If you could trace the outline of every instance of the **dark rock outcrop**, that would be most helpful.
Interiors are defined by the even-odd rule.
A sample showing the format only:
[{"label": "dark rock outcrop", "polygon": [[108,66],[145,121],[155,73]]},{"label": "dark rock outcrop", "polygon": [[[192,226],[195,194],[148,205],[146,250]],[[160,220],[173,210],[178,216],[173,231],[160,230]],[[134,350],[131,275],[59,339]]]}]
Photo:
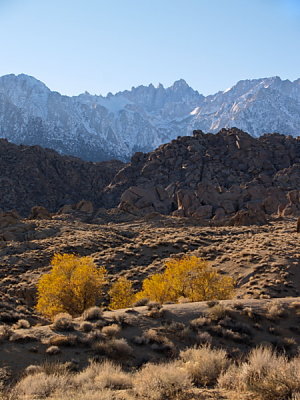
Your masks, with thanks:
[{"label": "dark rock outcrop", "polygon": [[215,221],[230,220],[237,212],[236,223],[261,223],[265,220],[262,215],[278,214],[284,216],[300,216],[300,139],[278,134],[267,134],[257,139],[238,129],[222,129],[218,134],[205,134],[201,131],[194,131],[193,136],[182,137],[161,146],[151,153],[136,153],[128,165],[117,161],[98,163],[90,163],[71,157],[60,156],[56,152],[38,147],[17,146],[0,139],[0,189],[2,194],[0,205],[4,210],[15,208],[22,214],[36,204],[46,207],[50,212],[60,210],[64,213],[84,213],[90,215],[91,220],[99,207],[112,208],[116,207],[135,216],[141,216],[157,213]]},{"label": "dark rock outcrop", "polygon": [[[265,220],[261,215],[277,213],[279,208],[284,215],[298,215],[300,208],[299,197],[294,192],[300,185],[300,139],[278,134],[268,134],[256,139],[236,128],[223,129],[217,134],[205,134],[201,131],[194,131],[193,136],[179,138],[161,146],[149,154],[138,153],[133,156],[131,162],[118,172],[109,186],[105,190],[106,206],[118,205],[122,209],[137,215],[154,211],[195,218],[220,220],[231,217],[242,209],[246,212],[238,215],[236,223],[261,223]],[[153,192],[159,186],[166,195],[163,200],[157,202],[153,196]],[[254,218],[255,213],[258,217]]]},{"label": "dark rock outcrop", "polygon": [[4,139],[0,139],[0,208],[6,211],[16,209],[20,214],[27,216],[33,206],[39,205],[44,207],[51,212],[56,211],[64,205],[76,203],[83,199],[91,201],[99,207],[102,205],[102,191],[111,181],[116,173],[124,164],[119,161],[113,161],[96,163],[84,161],[74,157],[62,156],[50,149],[44,149],[38,146],[20,146],[10,143]]}]

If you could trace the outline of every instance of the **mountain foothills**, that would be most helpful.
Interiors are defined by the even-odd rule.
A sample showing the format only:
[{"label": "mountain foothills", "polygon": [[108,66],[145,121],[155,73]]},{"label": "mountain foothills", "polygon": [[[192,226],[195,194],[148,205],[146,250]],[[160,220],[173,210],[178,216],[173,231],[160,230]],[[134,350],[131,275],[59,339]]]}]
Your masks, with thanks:
[{"label": "mountain foothills", "polygon": [[16,144],[38,145],[54,149],[60,153],[75,156],[91,161],[100,161],[116,158],[127,162],[135,151],[149,152],[160,145],[181,136],[191,135],[193,130],[198,129],[215,133],[222,128],[235,126],[246,131],[255,137],[267,132],[276,132],[297,136],[300,131],[300,79],[293,82],[276,77],[241,81],[231,88],[206,97],[194,90],[183,80],[176,81],[171,87],[165,88],[160,84],[157,88],[151,84],[147,86],[142,86],[114,94],[109,93],[106,97],[93,95],[86,93],[71,97],[64,96],[47,88],[43,83],[32,77],[23,75],[7,75],[0,78],[0,136]]},{"label": "mountain foothills", "polygon": [[97,163],[83,161],[74,157],[60,155],[55,151],[35,146],[16,145],[0,139],[0,165],[1,169],[0,188],[1,193],[0,206],[4,212],[15,208],[22,215],[27,216],[33,206],[45,206],[51,212],[56,212],[62,207],[72,212],[74,205],[83,200],[91,202],[91,219],[97,215],[97,209],[111,209],[116,207],[123,212],[136,216],[146,216],[152,213],[189,217],[216,222],[228,219],[231,224],[248,223],[266,223],[265,215],[271,214],[296,215],[300,213],[299,193],[300,181],[300,139],[278,134],[269,134],[256,138],[236,128],[222,130],[216,134],[205,134],[201,131],[194,131],[193,136],[185,136],[162,145],[152,152],[148,153],[137,152],[133,155],[130,163],[125,164],[120,161],[101,162]]}]

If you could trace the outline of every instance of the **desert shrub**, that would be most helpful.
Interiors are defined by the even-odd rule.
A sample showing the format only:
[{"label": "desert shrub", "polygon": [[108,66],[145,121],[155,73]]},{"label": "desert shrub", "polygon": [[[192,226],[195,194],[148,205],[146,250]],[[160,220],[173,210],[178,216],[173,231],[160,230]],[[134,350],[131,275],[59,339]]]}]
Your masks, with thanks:
[{"label": "desert shrub", "polygon": [[79,330],[87,333],[92,331],[93,329],[93,324],[87,321],[84,321],[80,324],[79,329]]},{"label": "desert shrub", "polygon": [[43,372],[41,372],[32,375],[28,375],[19,381],[14,389],[15,398],[34,399],[43,399],[48,397],[58,390],[64,390],[68,385],[70,379],[68,375],[48,375]]},{"label": "desert shrub", "polygon": [[1,326],[0,327],[0,343],[4,341],[9,339],[12,333],[12,332],[11,328],[7,325],[3,325]]},{"label": "desert shrub", "polygon": [[151,301],[147,303],[147,308],[149,311],[155,309],[153,310],[158,310],[162,308],[162,307],[161,303],[160,303],[156,301]]},{"label": "desert shrub", "polygon": [[55,335],[49,339],[49,345],[58,346],[75,346],[77,342],[77,338],[76,335]]},{"label": "desert shrub", "polygon": [[132,347],[128,344],[126,340],[122,338],[120,339],[114,339],[116,338],[106,341],[99,341],[93,344],[93,350],[94,350],[96,354],[103,355],[108,357],[117,358],[125,358],[129,357],[132,353]]},{"label": "desert shrub", "polygon": [[42,366],[38,365],[30,365],[26,367],[24,371],[25,375],[33,375],[38,373],[43,372],[43,370]]},{"label": "desert shrub", "polygon": [[114,282],[108,293],[110,297],[110,302],[109,307],[112,309],[117,309],[126,308],[131,307],[134,301],[134,292],[132,286],[132,282],[128,280],[128,279],[124,277],[120,277],[116,282]]},{"label": "desert shrub", "polygon": [[202,344],[211,344],[212,342],[212,336],[207,332],[200,332],[197,337],[197,343]]},{"label": "desert shrub", "polygon": [[103,340],[105,340],[106,337],[105,336],[100,330],[94,330],[84,335],[78,339],[82,344],[89,346],[93,345],[96,341]]},{"label": "desert shrub", "polygon": [[9,341],[13,342],[26,343],[31,342],[38,341],[38,337],[33,332],[29,333],[25,333],[16,331],[17,332],[13,332],[10,336]]},{"label": "desert shrub", "polygon": [[106,281],[106,271],[104,267],[97,268],[91,257],[80,257],[70,254],[56,254],[53,258],[51,262],[52,267],[50,273],[44,274],[40,279],[37,286],[38,294],[37,310],[47,316],[52,317],[61,312],[67,312],[73,316],[80,315],[86,309],[95,305],[102,293],[102,288]]},{"label": "desert shrub", "polygon": [[62,331],[70,331],[74,330],[74,325],[72,321],[72,317],[70,314],[66,313],[58,313],[54,318],[53,325],[52,323],[52,328],[53,330]]},{"label": "desert shrub", "polygon": [[142,290],[136,294],[136,300],[146,298],[163,303],[170,301],[178,301],[178,298],[183,297],[189,298],[192,301],[198,301],[218,299],[226,299],[231,297],[234,289],[234,280],[230,277],[221,275],[214,269],[208,266],[207,262],[195,256],[191,256],[180,259],[175,259],[168,261],[165,265],[165,272],[156,274],[144,280]]},{"label": "desert shrub", "polygon": [[84,311],[82,315],[82,318],[87,321],[92,321],[97,320],[101,318],[103,314],[103,310],[100,307],[96,306],[92,306]]},{"label": "desert shrub", "polygon": [[218,379],[218,386],[225,389],[231,390],[235,390],[237,391],[242,389],[242,385],[240,381],[240,377],[239,375],[240,369],[240,365],[235,364],[231,364],[226,370],[221,373]]},{"label": "desert shrub", "polygon": [[27,320],[23,319],[19,319],[15,325],[14,326],[15,329],[26,329],[30,328],[30,322]]},{"label": "desert shrub", "polygon": [[226,351],[222,349],[213,349],[209,344],[205,344],[198,348],[193,348],[185,350],[180,352],[180,358],[183,363],[183,365],[191,377],[194,383],[198,386],[211,386],[216,383],[218,378],[225,369],[229,366],[229,362]]},{"label": "desert shrub", "polygon": [[275,321],[279,319],[287,316],[287,311],[283,305],[277,302],[272,302],[268,304],[266,312],[266,317],[271,320]]},{"label": "desert shrub", "polygon": [[211,319],[207,317],[199,317],[195,319],[190,321],[190,327],[195,330],[197,330],[203,327],[211,324]]},{"label": "desert shrub", "polygon": [[135,302],[133,303],[133,307],[147,306],[146,305],[148,304],[149,300],[148,298],[137,298],[135,295]]},{"label": "desert shrub", "polygon": [[108,325],[103,327],[102,329],[102,333],[106,335],[107,337],[112,338],[114,337],[120,332],[121,328],[116,324],[111,324],[113,325]]},{"label": "desert shrub", "polygon": [[207,314],[210,319],[216,321],[221,320],[219,319],[225,318],[228,312],[228,311],[223,305],[219,304],[218,304],[209,309],[209,310]]},{"label": "desert shrub", "polygon": [[290,361],[284,356],[278,356],[269,347],[260,347],[251,351],[247,361],[237,366],[233,366],[219,378],[219,385],[223,388],[249,391],[254,393],[260,400],[287,400],[291,399],[299,393],[300,389],[300,358],[298,357]]},{"label": "desert shrub", "polygon": [[285,357],[281,356],[276,359],[275,364],[269,370],[264,372],[261,376],[254,380],[247,383],[248,390],[250,390],[259,396],[264,400],[287,400],[292,398],[293,394],[300,391],[300,359],[297,358],[289,362]]},{"label": "desert shrub", "polygon": [[185,394],[187,390],[191,389],[193,385],[187,371],[174,361],[173,363],[157,365],[153,364],[146,364],[140,371],[135,374],[133,381],[134,391],[139,399],[160,400],[170,400],[179,399],[179,396]]},{"label": "desert shrub", "polygon": [[86,368],[81,372],[74,377],[74,384],[79,387],[82,391],[91,390],[99,390],[107,388],[114,389],[129,389],[132,385],[132,375],[123,371],[120,366],[115,364],[110,361],[106,361],[102,363],[93,363]]}]

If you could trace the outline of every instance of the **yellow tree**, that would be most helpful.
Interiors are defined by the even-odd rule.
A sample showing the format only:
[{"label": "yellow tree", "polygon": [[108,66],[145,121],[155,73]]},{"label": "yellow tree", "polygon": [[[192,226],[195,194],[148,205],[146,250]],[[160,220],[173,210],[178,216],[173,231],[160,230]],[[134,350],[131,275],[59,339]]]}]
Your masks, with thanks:
[{"label": "yellow tree", "polygon": [[38,282],[37,289],[38,295],[37,310],[47,316],[52,317],[61,312],[67,312],[73,316],[80,315],[86,309],[96,304],[97,300],[101,297],[103,286],[107,282],[106,275],[106,271],[104,267],[97,268],[92,258],[87,256],[83,257],[76,256],[72,254],[55,254],[51,262],[52,267],[50,272],[42,276]]},{"label": "yellow tree", "polygon": [[179,258],[168,261],[165,265],[165,271],[160,274],[156,274],[146,279],[143,283],[142,291],[136,294],[137,299],[145,297],[151,300],[162,302],[171,301],[176,302],[180,296],[188,298],[192,301],[200,301],[216,299],[227,299],[232,296],[234,288],[234,281],[232,277],[220,275],[217,270],[210,267],[207,262],[195,256]]},{"label": "yellow tree", "polygon": [[170,294],[171,287],[171,283],[167,281],[164,273],[159,273],[151,276],[143,281],[142,290],[135,295],[135,300],[137,301],[144,298],[162,303],[167,301],[171,301],[172,297]]},{"label": "yellow tree", "polygon": [[108,293],[110,297],[110,302],[109,307],[112,309],[117,309],[130,307],[133,304],[134,300],[134,292],[132,286],[132,282],[131,282],[127,279],[125,277],[121,277],[115,282],[114,282]]}]

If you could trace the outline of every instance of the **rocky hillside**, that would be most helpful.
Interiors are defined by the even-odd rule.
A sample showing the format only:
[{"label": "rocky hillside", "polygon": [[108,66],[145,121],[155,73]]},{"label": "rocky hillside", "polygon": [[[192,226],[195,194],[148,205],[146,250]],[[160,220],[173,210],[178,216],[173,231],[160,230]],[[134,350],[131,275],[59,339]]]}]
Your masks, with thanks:
[{"label": "rocky hillside", "polygon": [[277,132],[297,136],[300,132],[300,79],[293,82],[276,77],[241,81],[231,88],[206,97],[194,90],[183,80],[176,81],[170,88],[164,88],[161,84],[156,88],[152,84],[105,96],[99,96],[85,93],[78,96],[68,97],[52,91],[41,82],[32,77],[23,74],[18,76],[12,75],[0,76],[0,136],[18,144],[39,145],[54,149],[63,154],[68,154],[92,161],[100,161],[115,158],[127,161],[135,151],[147,152],[180,136],[191,135],[193,130],[198,129],[215,133],[222,128],[236,126],[255,136],[268,132]]},{"label": "rocky hillside", "polygon": [[265,214],[300,215],[299,191],[300,183],[300,139],[277,134],[269,134],[256,139],[244,132],[235,128],[229,130],[223,129],[217,134],[205,134],[201,131],[195,131],[193,136],[183,137],[161,146],[151,153],[136,153],[128,165],[118,161],[96,163],[88,162],[72,157],[62,156],[54,151],[36,146],[18,146],[0,139],[0,166],[1,170],[0,185],[1,194],[0,209],[7,211],[14,208],[23,215],[27,215],[32,207],[37,205],[46,207],[50,212],[57,211],[61,206],[75,204],[82,200],[91,201],[95,210],[100,207],[111,208],[117,207],[130,214],[141,216],[154,212],[201,219],[218,221],[229,220],[234,224],[265,223]]},{"label": "rocky hillside", "polygon": [[260,223],[264,223],[264,214],[280,213],[284,215],[300,215],[299,195],[300,139],[277,134],[269,134],[256,139],[244,132],[235,128],[230,130],[223,129],[217,134],[205,134],[201,131],[195,131],[193,137],[183,137],[161,146],[153,152],[147,154],[139,153],[134,155],[131,162],[118,172],[112,182],[105,190],[106,205],[117,205],[125,211],[138,215],[143,215],[153,212],[204,219],[221,220],[225,217],[235,215],[231,222],[236,223],[246,222],[251,223],[253,217]]},{"label": "rocky hillside", "polygon": [[18,146],[0,138],[0,209],[7,210],[15,209],[20,213],[27,216],[31,208],[36,205],[42,205],[52,211],[56,210],[66,204],[78,203],[83,198],[91,201],[98,206],[102,206],[101,195],[102,191],[110,182],[116,173],[124,164],[119,161],[115,161],[96,163],[88,162],[72,157],[62,156],[52,150],[42,148],[38,146]]}]

